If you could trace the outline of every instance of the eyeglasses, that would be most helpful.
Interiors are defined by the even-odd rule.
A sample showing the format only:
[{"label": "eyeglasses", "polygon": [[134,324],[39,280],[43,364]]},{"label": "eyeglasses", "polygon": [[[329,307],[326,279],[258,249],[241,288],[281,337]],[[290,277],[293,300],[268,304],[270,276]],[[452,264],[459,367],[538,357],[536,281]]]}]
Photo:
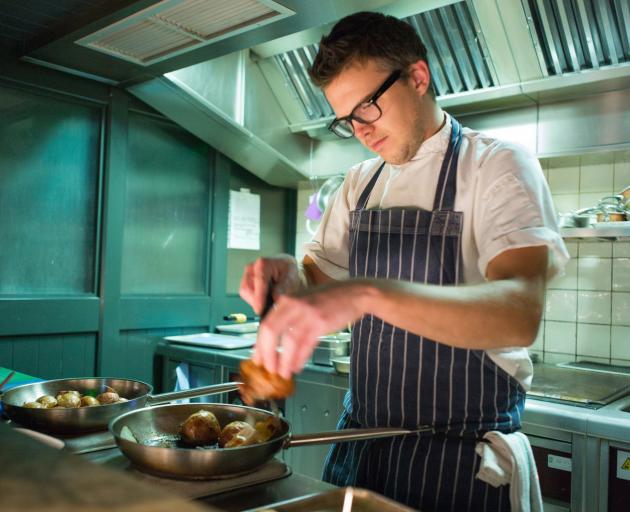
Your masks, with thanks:
[{"label": "eyeglasses", "polygon": [[355,107],[349,115],[333,120],[328,129],[336,135],[342,138],[351,138],[354,134],[353,120],[363,124],[371,124],[378,120],[382,115],[382,111],[376,102],[401,76],[402,70],[399,69],[392,72],[374,94],[367,100],[362,102]]}]

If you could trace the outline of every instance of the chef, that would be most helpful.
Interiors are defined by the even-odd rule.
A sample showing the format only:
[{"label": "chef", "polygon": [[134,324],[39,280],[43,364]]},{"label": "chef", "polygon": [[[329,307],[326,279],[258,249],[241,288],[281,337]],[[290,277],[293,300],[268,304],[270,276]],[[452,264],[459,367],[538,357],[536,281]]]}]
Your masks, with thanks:
[{"label": "chef", "polygon": [[509,488],[491,486],[475,478],[480,463],[474,447],[486,431],[518,431],[533,368],[526,349],[536,338],[542,312],[546,280],[561,270],[569,257],[557,228],[550,194],[537,159],[522,147],[465,128],[436,104],[425,47],[411,26],[390,16],[364,12],[341,19],[323,39],[310,73],[314,83],[321,88],[337,116],[329,130],[343,138],[354,137],[379,156],[352,166],[325,215],[300,267],[291,257],[262,258],[245,268],[240,295],[261,312],[269,282],[273,284],[276,304],[261,324],[253,360],[286,378],[301,371],[321,336],[352,324],[350,387],[338,428],[432,426],[430,433],[333,445],[324,468],[324,479],[338,485],[353,485],[368,488],[421,510],[509,510]]}]

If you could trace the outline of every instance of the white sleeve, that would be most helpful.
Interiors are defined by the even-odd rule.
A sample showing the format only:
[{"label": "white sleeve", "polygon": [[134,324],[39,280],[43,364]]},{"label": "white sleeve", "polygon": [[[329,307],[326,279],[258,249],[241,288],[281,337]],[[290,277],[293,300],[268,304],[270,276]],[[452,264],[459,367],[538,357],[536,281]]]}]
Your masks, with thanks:
[{"label": "white sleeve", "polygon": [[485,276],[488,263],[497,256],[507,250],[525,247],[545,245],[549,248],[549,266],[547,275],[548,279],[562,272],[569,258],[566,247],[560,235],[550,192],[537,159],[527,151],[519,146],[499,143],[490,149],[487,156],[480,165],[480,184],[474,214],[473,229],[479,252],[478,269]]},{"label": "white sleeve", "polygon": [[334,279],[340,280],[349,278],[349,257],[348,238],[350,204],[349,199],[350,177],[346,177],[342,185],[336,192],[326,208],[319,226],[312,240],[304,246],[305,254],[311,258],[322,272]]}]

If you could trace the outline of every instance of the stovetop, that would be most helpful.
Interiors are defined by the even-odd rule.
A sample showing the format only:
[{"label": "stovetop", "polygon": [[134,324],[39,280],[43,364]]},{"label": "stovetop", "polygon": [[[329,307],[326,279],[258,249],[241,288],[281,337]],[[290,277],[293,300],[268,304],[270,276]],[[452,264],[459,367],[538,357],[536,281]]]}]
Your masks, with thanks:
[{"label": "stovetop", "polygon": [[292,473],[291,469],[281,460],[274,458],[252,472],[230,478],[207,480],[181,480],[149,474],[136,469],[124,455],[116,448],[81,454],[80,457],[95,463],[113,469],[125,472],[137,480],[156,484],[163,488],[190,499],[206,497],[287,477]]},{"label": "stovetop", "polygon": [[630,393],[630,373],[626,374],[623,366],[613,372],[609,371],[610,366],[596,363],[577,362],[559,365],[541,364],[535,364],[533,380],[531,388],[528,392],[528,396],[545,400],[562,402],[596,409],[608,404]]}]

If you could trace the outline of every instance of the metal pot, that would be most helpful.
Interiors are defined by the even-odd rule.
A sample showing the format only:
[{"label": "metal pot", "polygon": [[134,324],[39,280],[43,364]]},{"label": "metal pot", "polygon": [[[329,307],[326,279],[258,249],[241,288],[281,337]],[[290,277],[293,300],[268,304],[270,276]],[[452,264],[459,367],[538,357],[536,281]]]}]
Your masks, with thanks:
[{"label": "metal pot", "polygon": [[[238,389],[238,383],[233,382],[156,395],[151,395],[152,386],[142,381],[128,379],[106,378],[71,378],[45,381],[18,386],[7,391],[2,395],[3,410],[10,419],[26,427],[43,432],[70,435],[106,430],[110,420],[121,414],[150,405],[168,402],[179,399],[211,395]],[[128,401],[100,406],[75,408],[34,409],[23,407],[23,403],[34,401],[41,396],[46,395],[56,396],[60,390],[75,390],[81,393],[102,393],[107,385]]]},{"label": "metal pot", "polygon": [[[235,420],[253,422],[267,420],[274,415],[266,410],[228,404],[201,404],[173,404],[136,410],[119,416],[110,422],[109,429],[122,453],[141,471],[165,477],[184,479],[211,479],[232,477],[253,471],[268,461],[279,451],[291,447],[387,437],[430,431],[433,427],[422,427],[416,430],[400,428],[387,428],[353,429],[297,435],[291,433],[289,423],[279,416],[280,427],[272,439],[264,443],[232,448],[187,448],[177,446],[179,426],[192,414],[202,409],[213,412],[222,427]],[[129,438],[129,431],[135,440]]]}]

